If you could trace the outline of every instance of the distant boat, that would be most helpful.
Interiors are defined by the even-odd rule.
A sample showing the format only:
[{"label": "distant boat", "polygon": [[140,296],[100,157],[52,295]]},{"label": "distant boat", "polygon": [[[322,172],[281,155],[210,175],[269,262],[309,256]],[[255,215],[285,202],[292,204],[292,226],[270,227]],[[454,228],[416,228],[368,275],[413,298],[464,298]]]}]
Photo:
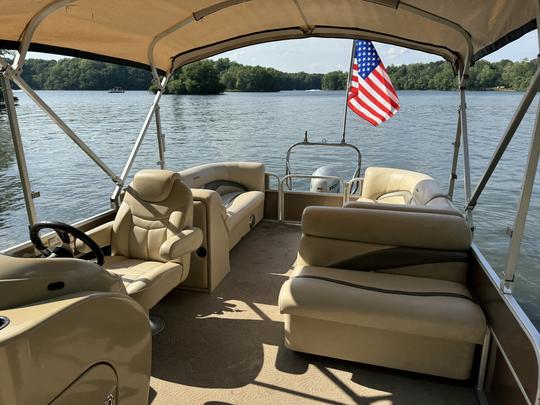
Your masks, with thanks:
[{"label": "distant boat", "polygon": [[122,87],[116,86],[118,87],[114,87],[107,92],[109,93],[124,93],[124,89]]}]

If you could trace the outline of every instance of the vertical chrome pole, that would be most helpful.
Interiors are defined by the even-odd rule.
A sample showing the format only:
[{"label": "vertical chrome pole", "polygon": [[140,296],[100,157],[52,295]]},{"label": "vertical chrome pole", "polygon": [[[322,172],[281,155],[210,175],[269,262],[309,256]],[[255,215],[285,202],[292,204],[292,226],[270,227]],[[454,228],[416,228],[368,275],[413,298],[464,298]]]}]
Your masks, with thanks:
[{"label": "vertical chrome pole", "polygon": [[28,173],[23,145],[20,132],[13,94],[10,81],[2,74],[0,74],[0,84],[2,85],[4,100],[9,122],[13,143],[22,188],[29,225],[33,225],[37,221],[37,217]]},{"label": "vertical chrome pole", "polygon": [[486,376],[487,366],[489,354],[491,339],[491,331],[488,325],[487,327],[482,347],[482,352],[481,352],[479,368],[478,377],[476,388],[479,391],[484,391],[484,388]]},{"label": "vertical chrome pole", "polygon": [[[162,80],[161,85],[156,94],[140,131],[133,146],[127,161],[120,177],[121,183],[125,183],[130,170],[133,165],[134,161],[141,146],[157,107],[159,106],[159,102],[171,74],[167,74]],[[111,197],[112,204],[116,203],[120,194],[122,187],[121,185],[117,185]]]},{"label": "vertical chrome pole", "polygon": [[453,144],[454,150],[452,162],[451,171],[449,182],[448,192],[448,196],[452,201],[456,181],[458,177],[457,172],[457,166],[458,162],[459,152],[461,141],[461,113],[458,109],[458,120],[456,129],[456,133],[455,140]]},{"label": "vertical chrome pole", "polygon": [[163,132],[162,134],[162,129],[160,113],[160,107],[161,106],[157,105],[155,111],[155,116],[157,135],[158,150],[159,156],[159,160],[158,164],[163,171],[166,167],[165,162],[165,138]]},{"label": "vertical chrome pole", "polygon": [[345,143],[346,131],[347,116],[348,110],[348,97],[351,80],[352,71],[355,47],[355,40],[353,40],[352,45],[350,62],[350,66],[347,79],[345,94],[344,116],[343,125],[343,129],[341,143]]},{"label": "vertical chrome pole", "polygon": [[[534,129],[528,155],[527,164],[524,175],[518,209],[515,219],[509,249],[506,266],[501,279],[501,283],[500,287],[503,293],[508,294],[512,294],[513,284],[517,270],[517,264],[520,252],[521,242],[522,240],[534,184],[540,153],[540,101],[538,104]],[[537,0],[537,21],[540,17],[540,1]],[[538,30],[538,45],[540,49],[540,30]]]},{"label": "vertical chrome pole", "polygon": [[501,283],[501,288],[504,293],[511,294],[513,283],[517,269],[517,264],[520,252],[520,247],[523,235],[532,192],[540,154],[540,103],[539,103],[536,116],[534,131],[529,150],[526,170],[524,175],[518,209],[514,223],[513,229],[506,266]]},{"label": "vertical chrome pole", "polygon": [[[459,89],[460,95],[460,119],[463,154],[464,184],[465,200],[466,204],[470,201],[471,195],[470,161],[468,135],[467,117],[466,108],[466,99],[465,94],[468,75],[468,60],[462,69]],[[467,210],[467,219],[471,229],[474,229],[472,212]]]}]

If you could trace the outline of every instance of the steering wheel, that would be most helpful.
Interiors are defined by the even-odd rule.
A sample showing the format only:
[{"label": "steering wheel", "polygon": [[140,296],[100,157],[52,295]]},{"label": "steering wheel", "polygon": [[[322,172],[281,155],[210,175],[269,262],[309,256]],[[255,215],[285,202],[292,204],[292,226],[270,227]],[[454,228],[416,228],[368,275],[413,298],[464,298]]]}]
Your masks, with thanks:
[{"label": "steering wheel", "polygon": [[[41,252],[46,257],[53,255],[53,257],[74,257],[73,252],[70,246],[70,235],[78,239],[91,249],[96,257],[98,266],[104,265],[104,253],[100,247],[90,236],[76,228],[67,224],[57,221],[43,221],[33,224],[30,228],[30,239],[35,248]],[[43,229],[50,229],[55,231],[63,243],[63,245],[52,250],[46,248],[41,239],[38,232]]]}]

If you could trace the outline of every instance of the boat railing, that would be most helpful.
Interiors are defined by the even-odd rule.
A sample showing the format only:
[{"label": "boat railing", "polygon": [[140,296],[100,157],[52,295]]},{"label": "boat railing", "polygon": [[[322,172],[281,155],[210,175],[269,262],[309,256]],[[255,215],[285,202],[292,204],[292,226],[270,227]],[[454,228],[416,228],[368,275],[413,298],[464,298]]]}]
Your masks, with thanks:
[{"label": "boat railing", "polygon": [[279,186],[281,179],[277,174],[270,172],[265,172],[265,188],[267,189],[271,189],[270,180],[270,178],[274,178],[276,181],[277,186],[279,189]]},{"label": "boat railing", "polygon": [[[291,174],[287,174],[281,178],[279,182],[278,193],[278,218],[279,222],[285,222],[284,217],[284,207],[285,203],[284,194],[285,194],[284,187],[288,181],[294,178],[303,179],[317,179],[336,180],[340,182],[340,185],[343,191],[343,204],[347,203],[346,202],[346,197],[348,194],[348,183],[342,177],[338,176],[309,175]],[[294,192],[289,190],[288,192]]]},{"label": "boat railing", "polygon": [[[341,142],[327,142],[325,138],[319,142],[310,142],[308,138],[308,133],[309,132],[305,131],[303,141],[292,144],[287,151],[286,156],[286,167],[285,174],[286,176],[292,174],[292,169],[290,161],[291,154],[292,150],[300,146],[320,147],[321,146],[326,147],[343,148],[347,148],[352,149],[355,153],[357,158],[356,167],[352,177],[353,178],[360,176],[362,157],[361,152],[358,147],[352,144],[348,143],[343,138]],[[289,178],[286,183],[287,188],[292,191],[293,185],[292,178]]]},{"label": "boat railing", "polygon": [[[364,178],[363,176],[357,176],[359,177],[354,177],[348,181],[345,189],[346,195],[346,201],[350,200],[351,195],[355,194],[358,190],[362,190],[361,189],[360,185],[363,184]],[[352,190],[354,186],[354,191],[351,191]]]}]

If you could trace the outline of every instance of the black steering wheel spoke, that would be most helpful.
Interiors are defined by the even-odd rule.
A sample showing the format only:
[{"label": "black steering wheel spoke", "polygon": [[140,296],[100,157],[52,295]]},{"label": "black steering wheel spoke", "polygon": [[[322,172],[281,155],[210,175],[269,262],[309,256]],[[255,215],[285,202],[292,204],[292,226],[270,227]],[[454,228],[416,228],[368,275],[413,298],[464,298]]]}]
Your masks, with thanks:
[{"label": "black steering wheel spoke", "polygon": [[[70,245],[72,236],[74,240],[78,239],[90,248],[95,255],[97,264],[102,265],[104,264],[104,253],[98,244],[90,237],[87,234],[72,226],[58,221],[43,221],[35,224],[30,227],[30,238],[35,248],[41,252],[46,257],[54,256],[55,257],[74,257],[73,252]],[[44,245],[38,233],[43,229],[49,229],[54,230],[60,239],[67,247],[63,246],[53,249],[52,251]]]},{"label": "black steering wheel spoke", "polygon": [[69,245],[71,241],[70,238],[70,234],[67,232],[59,229],[55,229],[55,231],[58,236],[62,242]]}]

